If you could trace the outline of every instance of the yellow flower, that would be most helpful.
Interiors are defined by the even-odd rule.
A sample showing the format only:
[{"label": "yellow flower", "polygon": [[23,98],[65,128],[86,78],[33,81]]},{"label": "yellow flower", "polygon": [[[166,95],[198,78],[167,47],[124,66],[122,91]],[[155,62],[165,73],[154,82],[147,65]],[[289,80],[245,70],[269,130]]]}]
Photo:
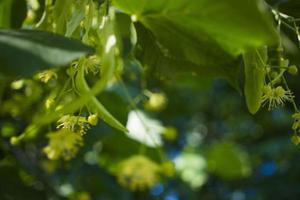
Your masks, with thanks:
[{"label": "yellow flower", "polygon": [[268,85],[264,87],[262,99],[262,104],[264,105],[268,104],[268,110],[270,110],[273,108],[284,105],[285,102],[288,101],[292,101],[292,100],[294,97],[291,91],[289,90],[285,90],[283,87],[279,86],[275,88],[273,88],[269,85]]},{"label": "yellow flower", "polygon": [[48,158],[52,160],[56,160],[62,158],[66,160],[69,160],[75,156],[79,150],[79,147],[83,145],[83,141],[82,136],[78,133],[72,132],[71,130],[67,129],[61,129],[57,131],[49,133],[47,136],[49,138],[49,142],[47,146],[43,149],[43,151],[47,156]]},{"label": "yellow flower", "polygon": [[130,158],[123,161],[119,164],[119,170],[117,173],[118,182],[125,187],[127,187],[131,189],[132,190],[144,190],[148,188],[152,188],[159,180],[159,167],[156,163],[144,156],[141,155],[131,156]]}]

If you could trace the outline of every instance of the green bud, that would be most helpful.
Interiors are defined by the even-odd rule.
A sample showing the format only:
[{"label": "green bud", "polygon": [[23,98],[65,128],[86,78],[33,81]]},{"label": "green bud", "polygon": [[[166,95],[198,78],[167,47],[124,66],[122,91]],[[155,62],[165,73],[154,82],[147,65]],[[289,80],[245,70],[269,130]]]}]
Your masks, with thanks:
[{"label": "green bud", "polygon": [[164,109],[166,107],[168,99],[167,98],[165,94],[163,93],[152,93],[149,98],[149,100],[145,103],[145,107],[147,110],[154,111],[160,111]]},{"label": "green bud", "polygon": [[293,65],[291,67],[290,65],[288,69],[288,73],[290,73],[292,75],[296,75],[298,73],[298,69],[297,66]]},{"label": "green bud", "polygon": [[18,145],[20,143],[20,139],[17,137],[11,137],[10,139],[10,143],[14,146]]},{"label": "green bud", "polygon": [[98,122],[98,116],[95,114],[93,114],[89,116],[88,119],[88,123],[94,126],[96,126]]}]

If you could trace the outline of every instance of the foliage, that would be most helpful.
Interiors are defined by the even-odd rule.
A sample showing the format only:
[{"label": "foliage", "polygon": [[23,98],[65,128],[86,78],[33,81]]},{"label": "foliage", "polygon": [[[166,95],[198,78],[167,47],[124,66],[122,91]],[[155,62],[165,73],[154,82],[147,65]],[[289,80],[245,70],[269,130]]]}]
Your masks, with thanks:
[{"label": "foliage", "polygon": [[[298,192],[289,187],[287,195],[282,179],[296,183],[292,186],[297,188],[298,166],[292,164],[298,161],[296,145],[300,143],[300,115],[296,102],[299,87],[296,83],[298,70],[300,37],[299,28],[299,14],[293,10],[300,7],[296,0],[279,1],[200,0],[196,1],[178,0],[26,0],[0,0],[0,199],[63,199],[78,200],[101,199],[198,199],[198,194],[205,199],[297,199]],[[277,196],[269,186],[275,179],[278,184]]]}]

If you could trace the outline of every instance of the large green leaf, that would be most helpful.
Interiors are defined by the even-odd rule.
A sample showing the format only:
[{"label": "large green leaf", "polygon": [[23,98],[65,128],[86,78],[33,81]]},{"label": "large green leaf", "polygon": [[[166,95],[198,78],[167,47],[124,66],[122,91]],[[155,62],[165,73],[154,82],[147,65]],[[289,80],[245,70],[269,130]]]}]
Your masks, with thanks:
[{"label": "large green leaf", "polygon": [[30,75],[39,70],[43,70],[50,67],[63,66],[76,59],[82,56],[93,52],[93,49],[85,45],[78,41],[69,39],[59,35],[47,32],[28,30],[23,30],[17,31],[0,29],[0,72],[4,74],[13,76],[20,75]]},{"label": "large green leaf", "polygon": [[200,0],[194,1],[172,0],[114,0],[113,2],[116,7],[131,15],[133,19],[140,21],[145,26],[152,31],[161,44],[167,48],[164,54],[171,54],[202,66],[216,66],[215,62],[226,53],[232,56],[237,56],[244,52],[250,48],[272,43],[277,40],[277,35],[267,15],[264,10],[264,7],[261,1],[251,0],[239,1],[241,0]]}]

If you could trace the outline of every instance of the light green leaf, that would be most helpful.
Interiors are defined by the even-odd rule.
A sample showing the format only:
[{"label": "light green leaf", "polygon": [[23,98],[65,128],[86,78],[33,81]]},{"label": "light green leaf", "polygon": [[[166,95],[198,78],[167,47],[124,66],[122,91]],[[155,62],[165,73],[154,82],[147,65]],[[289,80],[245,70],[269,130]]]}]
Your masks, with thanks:
[{"label": "light green leaf", "polygon": [[261,105],[261,98],[263,93],[263,89],[265,78],[265,73],[264,66],[267,61],[268,57],[267,52],[267,48],[265,47],[261,47],[263,48],[255,49],[251,50],[245,53],[243,57],[244,61],[245,71],[245,83],[244,90],[246,101],[247,106],[250,113],[255,114],[259,109]]},{"label": "light green leaf", "polygon": [[17,75],[30,75],[39,70],[43,70],[52,67],[63,66],[80,57],[93,52],[93,49],[76,40],[69,39],[59,35],[47,32],[28,30],[12,31],[14,30],[6,30],[2,29],[0,32],[0,70],[3,74],[16,76]]}]

